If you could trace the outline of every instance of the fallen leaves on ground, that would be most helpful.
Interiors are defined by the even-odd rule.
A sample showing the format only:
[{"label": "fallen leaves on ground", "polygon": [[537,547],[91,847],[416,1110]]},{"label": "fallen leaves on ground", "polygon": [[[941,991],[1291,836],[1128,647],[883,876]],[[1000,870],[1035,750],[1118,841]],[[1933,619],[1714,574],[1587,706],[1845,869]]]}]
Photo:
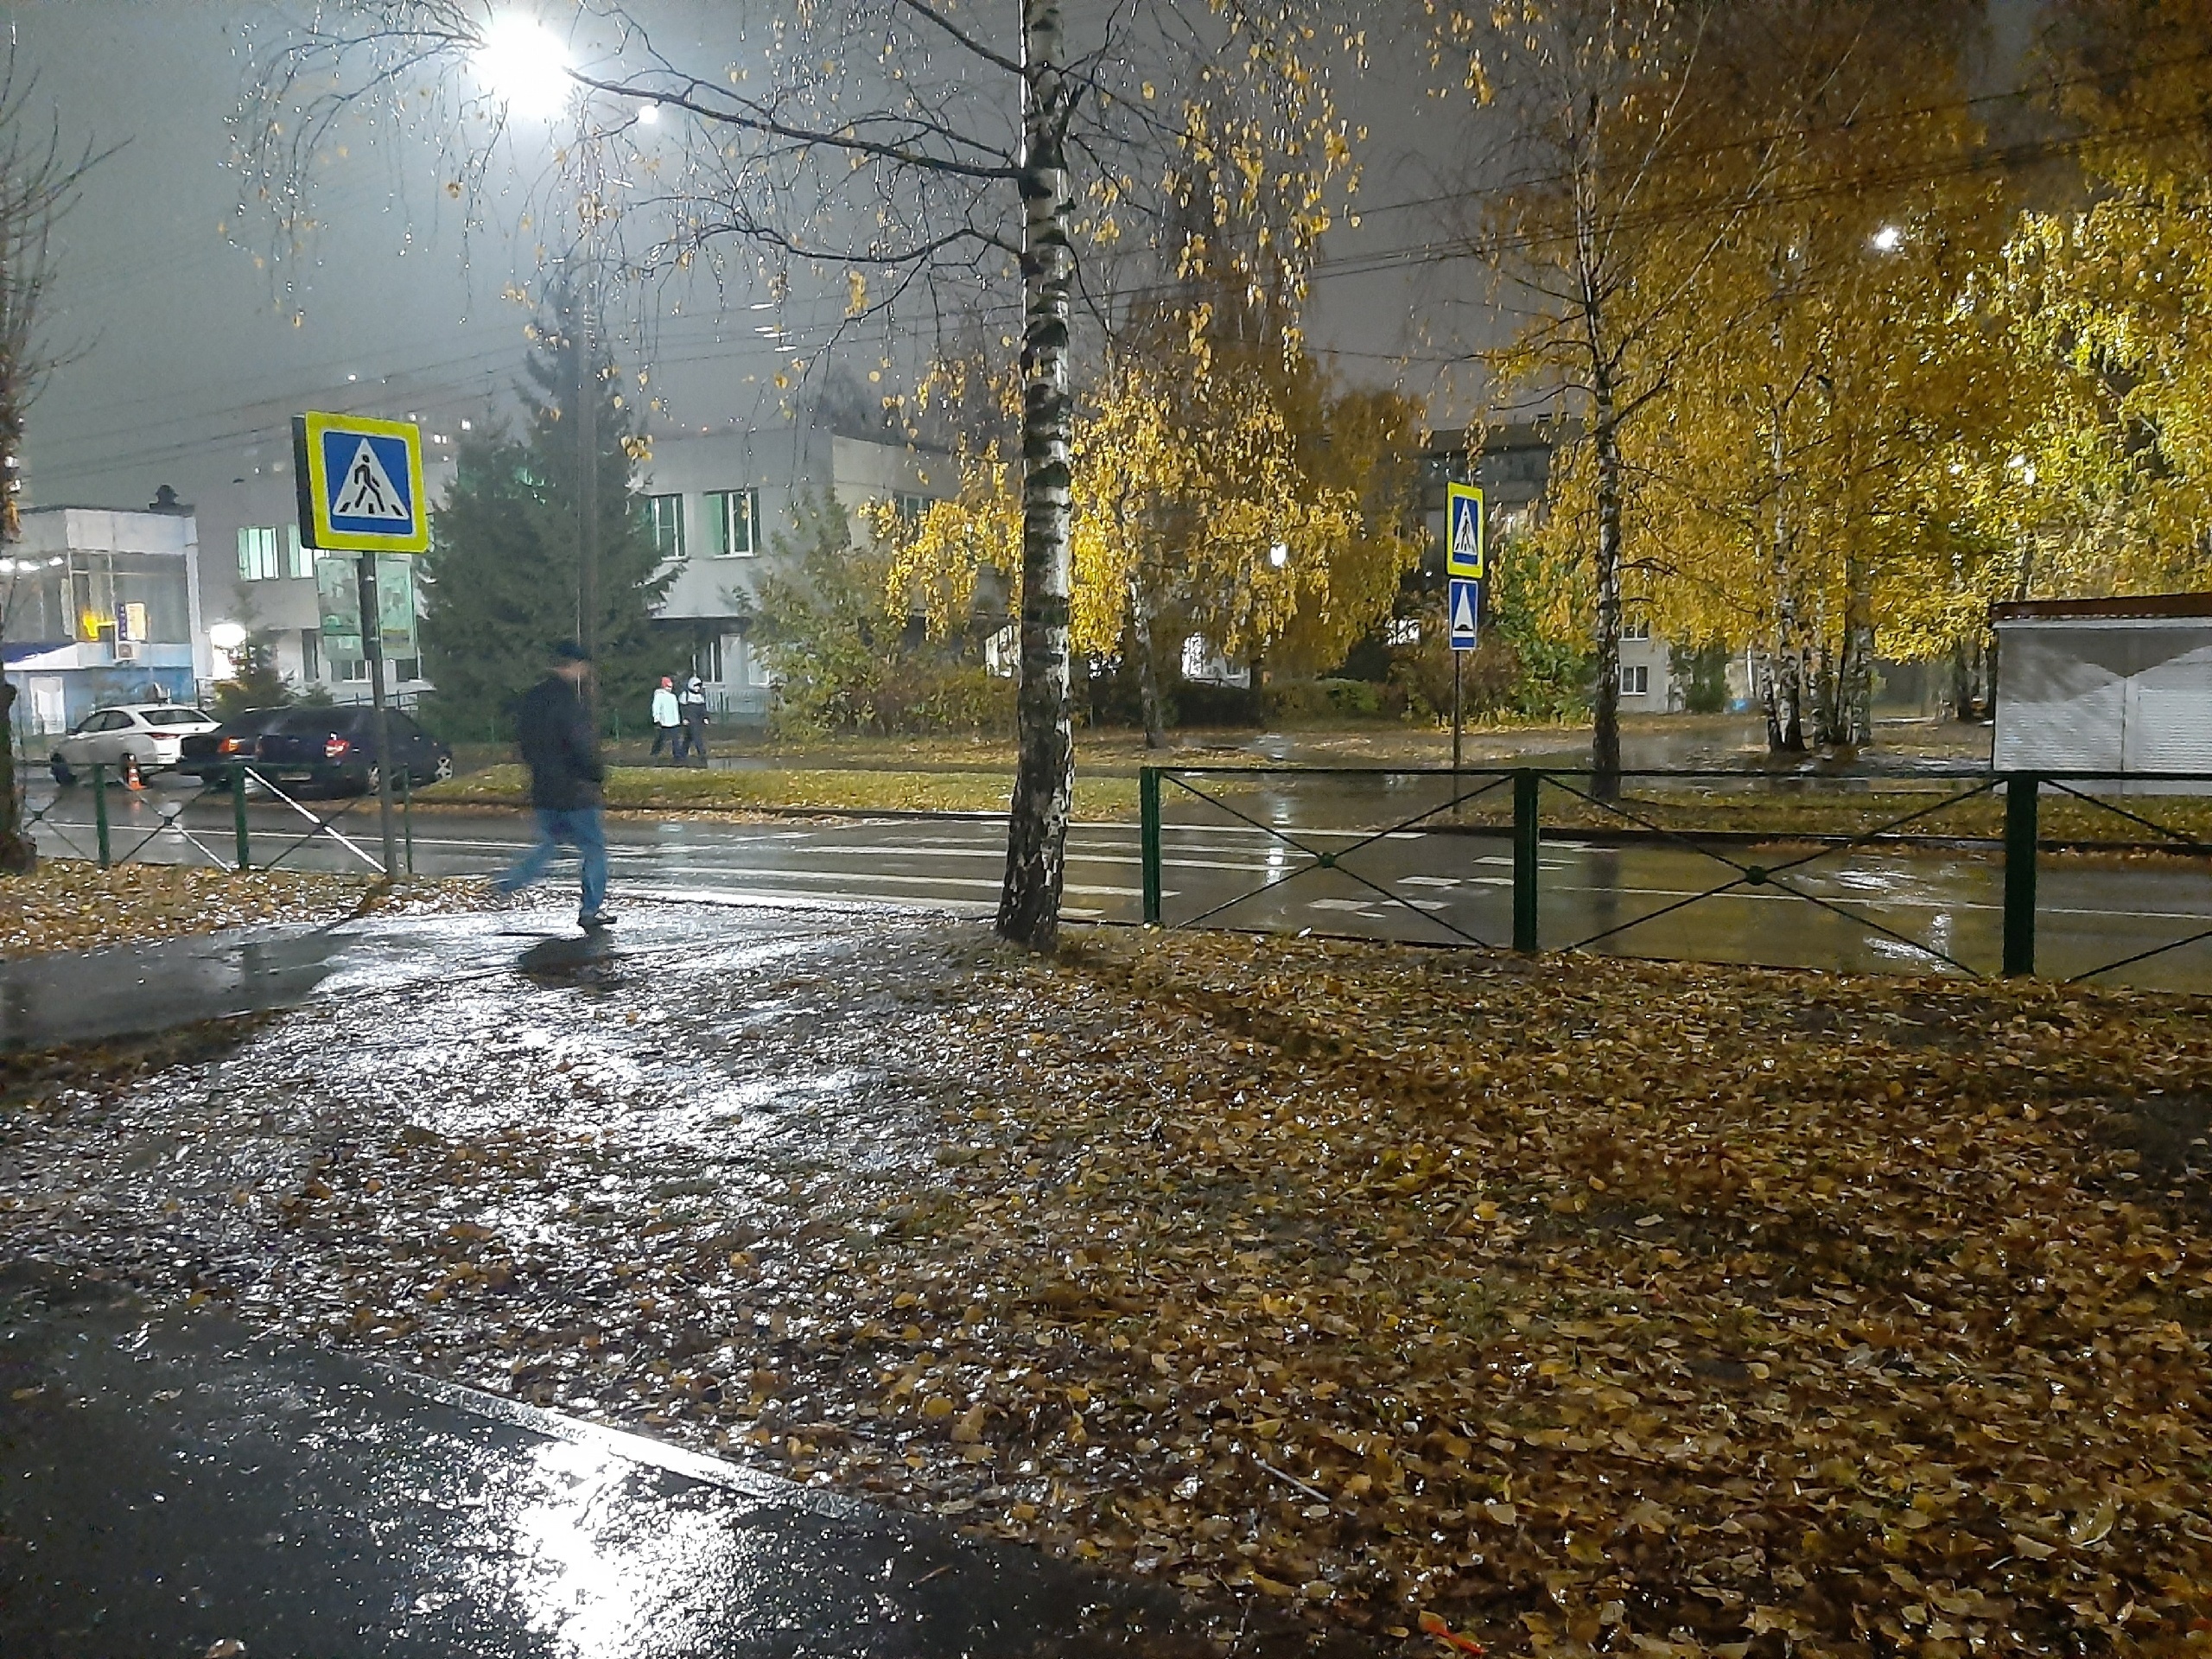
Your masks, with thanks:
[{"label": "fallen leaves on ground", "polygon": [[0,876],[0,958],[213,932],[233,926],[276,922],[324,923],[345,918],[368,903],[390,914],[454,908],[476,902],[461,884],[421,881],[381,894],[371,879],[279,870],[233,873],[213,868],[133,863],[103,870],[92,861],[47,858],[33,874]]},{"label": "fallen leaves on ground", "polygon": [[[1927,1654],[2177,1653],[2212,1632],[2207,1340],[2212,1334],[2212,1032],[2202,1001],[2067,989],[1497,957],[1217,936],[1098,935],[1052,963],[981,950],[927,969],[887,924],[831,957],[737,968],[675,963],[546,1005],[417,991],[413,1021],[348,1016],[349,1051],[294,1014],[189,1084],[207,1103],[203,1173],[179,1152],[149,1192],[141,1141],[172,1144],[186,1087],[51,1100],[8,1134],[0,1219],[15,1243],[232,1298],[249,1316],[556,1406],[626,1422],[1120,1571],[1440,1650],[1435,1627],[1505,1653]],[[244,1181],[241,1147],[289,1114],[295,1159]],[[420,1052],[428,1029],[469,1049],[470,1065]]]}]

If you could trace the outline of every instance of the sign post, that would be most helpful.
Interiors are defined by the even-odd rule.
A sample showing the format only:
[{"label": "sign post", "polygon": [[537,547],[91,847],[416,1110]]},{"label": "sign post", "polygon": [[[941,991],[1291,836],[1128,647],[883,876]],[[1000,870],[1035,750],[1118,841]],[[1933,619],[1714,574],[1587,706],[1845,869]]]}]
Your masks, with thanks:
[{"label": "sign post", "polygon": [[356,579],[363,653],[371,682],[377,753],[375,766],[385,877],[391,880],[397,867],[391,771],[395,753],[391,735],[377,572],[378,553],[419,554],[428,549],[429,530],[419,429],[413,423],[310,411],[294,419],[294,465],[302,541],[318,550],[355,552],[358,557]]},{"label": "sign post", "polygon": [[1447,486],[1446,579],[1447,624],[1453,658],[1452,767],[1456,772],[1461,766],[1463,727],[1463,666],[1465,655],[1478,649],[1482,585],[1486,577],[1487,521],[1484,493],[1478,486],[1453,482]]}]

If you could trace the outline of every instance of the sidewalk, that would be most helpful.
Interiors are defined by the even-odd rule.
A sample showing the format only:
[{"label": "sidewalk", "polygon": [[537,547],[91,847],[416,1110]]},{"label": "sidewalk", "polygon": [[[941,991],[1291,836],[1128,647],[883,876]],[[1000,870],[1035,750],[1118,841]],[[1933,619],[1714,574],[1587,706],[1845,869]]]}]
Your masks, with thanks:
[{"label": "sidewalk", "polygon": [[626,1433],[265,1338],[216,1314],[158,1312],[86,1280],[17,1268],[0,1276],[0,1650],[14,1659],[100,1659],[241,1651],[250,1659],[296,1656],[649,1656],[660,1659],[872,1656],[1192,1655],[1221,1651],[1159,1593],[1080,1574],[1023,1548],[988,1544]]}]

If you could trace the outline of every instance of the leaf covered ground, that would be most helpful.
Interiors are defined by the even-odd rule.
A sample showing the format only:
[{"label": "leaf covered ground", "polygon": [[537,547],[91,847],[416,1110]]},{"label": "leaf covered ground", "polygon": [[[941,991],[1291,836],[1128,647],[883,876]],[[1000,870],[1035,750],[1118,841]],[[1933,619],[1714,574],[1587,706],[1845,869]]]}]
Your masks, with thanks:
[{"label": "leaf covered ground", "polygon": [[0,876],[0,958],[213,932],[229,927],[276,922],[325,923],[344,918],[371,901],[391,914],[473,903],[458,884],[423,882],[373,902],[374,881],[356,877],[282,871],[230,872],[207,867],[130,863],[104,870],[90,861],[46,859],[33,874]]},{"label": "leaf covered ground", "polygon": [[1239,1600],[1392,1650],[1439,1652],[1438,1624],[1507,1652],[1929,1655],[2184,1652],[2212,1633],[2207,1339],[2212,1339],[2212,1032],[2202,1002],[2128,995],[1190,936],[1095,935],[1052,963],[1004,956],[940,924],[887,923],[753,956],[698,950],[583,985],[411,990],[378,1012],[289,1015],[161,1080],[31,1089],[0,1129],[0,1239],[235,1305],[251,1318],[573,1411],[609,1418],[1184,1589],[1237,1628]]}]

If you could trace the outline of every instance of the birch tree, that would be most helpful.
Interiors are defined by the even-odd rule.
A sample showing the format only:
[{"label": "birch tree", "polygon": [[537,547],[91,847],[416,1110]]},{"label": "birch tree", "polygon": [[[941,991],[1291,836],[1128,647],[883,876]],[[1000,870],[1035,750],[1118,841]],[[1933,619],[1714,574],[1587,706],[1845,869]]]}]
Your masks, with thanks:
[{"label": "birch tree", "polygon": [[1726,322],[1694,306],[1698,281],[1743,191],[1744,168],[1719,166],[1696,143],[1707,117],[1704,52],[1708,7],[1666,0],[1504,0],[1487,12],[1435,9],[1434,55],[1507,134],[1497,148],[1504,184],[1482,194],[1465,239],[1499,275],[1516,327],[1508,345],[1484,352],[1501,401],[1562,404],[1580,422],[1572,446],[1581,452],[1588,509],[1558,521],[1586,523],[1592,666],[1592,765],[1601,796],[1617,792],[1621,761],[1618,698],[1626,537],[1636,486],[1624,453],[1627,437],[1672,388],[1677,366],[1726,334]]},{"label": "birch tree", "polygon": [[[442,133],[457,194],[492,203],[512,105],[481,79],[492,58],[534,51],[563,84],[570,137],[557,177],[583,237],[620,253],[633,275],[686,273],[787,293],[794,282],[836,283],[849,296],[849,321],[927,327],[950,314],[1017,317],[1020,427],[1019,750],[998,930],[1038,950],[1055,943],[1075,762],[1070,718],[1071,458],[1080,286],[1089,251],[1138,245],[1172,270],[1194,199],[1210,197],[1205,222],[1232,224],[1287,196],[1297,206],[1254,246],[1293,281],[1329,221],[1329,184],[1351,168],[1350,137],[1329,99],[1330,70],[1359,43],[1349,9],[1321,0],[1141,0],[1084,14],[1079,38],[1060,0],[818,0],[801,7],[737,4],[711,16],[709,40],[682,54],[664,48],[639,9],[612,0],[560,4],[557,51],[519,45],[485,0],[332,0],[264,54],[242,124],[241,161],[288,230],[312,223],[311,182],[365,105]],[[508,227],[554,205],[541,194]]]}]

